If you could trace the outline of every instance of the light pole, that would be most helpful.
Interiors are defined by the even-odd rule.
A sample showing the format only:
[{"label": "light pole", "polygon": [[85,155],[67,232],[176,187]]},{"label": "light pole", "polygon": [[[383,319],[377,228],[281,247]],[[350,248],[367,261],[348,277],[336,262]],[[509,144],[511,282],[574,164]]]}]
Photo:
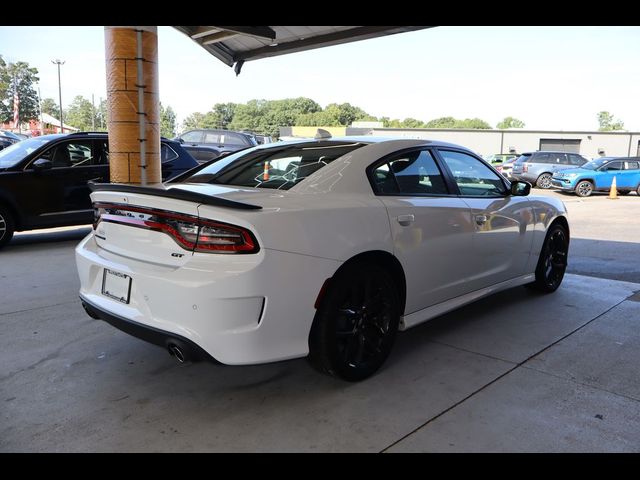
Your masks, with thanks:
[{"label": "light pole", "polygon": [[57,64],[58,69],[59,91],[59,97],[60,119],[60,133],[63,133],[63,114],[62,110],[61,89],[60,70],[60,66],[65,63],[65,61],[61,61],[58,59],[52,61],[53,64]]}]

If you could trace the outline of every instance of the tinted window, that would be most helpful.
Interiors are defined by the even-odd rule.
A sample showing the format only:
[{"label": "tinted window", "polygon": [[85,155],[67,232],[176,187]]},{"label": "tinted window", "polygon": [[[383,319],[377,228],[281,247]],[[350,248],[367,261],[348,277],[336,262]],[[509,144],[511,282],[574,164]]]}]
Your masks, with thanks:
[{"label": "tinted window", "polygon": [[36,138],[25,140],[14,144],[1,150],[0,151],[0,168],[7,168],[14,165],[25,158],[25,157],[52,140],[50,137],[36,137]]},{"label": "tinted window", "polygon": [[566,154],[562,153],[550,153],[549,156],[549,163],[554,164],[569,164]]},{"label": "tinted window", "polygon": [[503,196],[506,192],[506,188],[499,175],[494,172],[484,163],[472,156],[464,153],[444,150],[440,152],[447,166],[451,172],[458,187],[461,195],[476,196]]},{"label": "tinted window", "polygon": [[53,168],[60,168],[82,166],[88,166],[98,164],[99,159],[94,156],[92,149],[92,140],[74,140],[70,142],[63,142],[44,152],[40,157],[51,161]]},{"label": "tinted window", "polygon": [[262,149],[254,148],[245,150],[208,165],[182,181],[186,183],[210,183],[249,187],[280,189],[287,190],[337,158],[365,145],[361,143],[336,143],[319,147],[317,142]]},{"label": "tinted window", "polygon": [[214,144],[222,143],[224,142],[223,137],[224,136],[220,134],[215,132],[205,132],[204,135],[204,139],[203,143],[216,143]]},{"label": "tinted window", "polygon": [[163,163],[171,161],[177,158],[178,158],[178,154],[168,145],[162,142],[161,147],[161,162]]},{"label": "tinted window", "polygon": [[626,162],[626,169],[629,170],[635,170],[640,169],[640,165],[638,161],[629,161],[631,162]]},{"label": "tinted window", "polygon": [[586,163],[586,159],[578,155],[574,154],[568,154],[570,164],[574,166],[580,166]]},{"label": "tinted window", "polygon": [[373,178],[377,193],[398,193],[415,195],[420,194],[448,194],[447,190],[441,173],[429,151],[415,151],[396,157],[376,168],[373,173]]},{"label": "tinted window", "polygon": [[603,169],[603,170],[610,171],[614,171],[612,170],[618,171],[623,169],[623,167],[622,162],[618,161],[614,161],[607,164],[606,165]]},{"label": "tinted window", "polygon": [[515,161],[515,163],[521,164],[530,160],[532,156],[532,154],[528,153],[530,154],[524,154],[518,157]]},{"label": "tinted window", "polygon": [[531,160],[528,160],[532,163],[542,163],[546,164],[551,163],[550,155],[547,153],[537,153],[539,154],[535,154]]},{"label": "tinted window", "polygon": [[186,133],[180,137],[184,142],[189,143],[200,143],[202,138],[202,132],[198,131],[192,131],[194,132],[190,132]]},{"label": "tinted window", "polygon": [[225,132],[222,136],[223,140],[221,142],[227,145],[244,146],[250,145],[250,142],[240,135],[233,133]]}]

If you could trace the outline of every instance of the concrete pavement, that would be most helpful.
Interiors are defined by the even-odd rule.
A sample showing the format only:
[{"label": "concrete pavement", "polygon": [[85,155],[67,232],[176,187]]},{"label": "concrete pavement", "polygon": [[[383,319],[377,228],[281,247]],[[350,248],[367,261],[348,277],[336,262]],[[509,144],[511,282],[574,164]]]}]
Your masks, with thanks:
[{"label": "concrete pavement", "polygon": [[390,358],[380,373],[363,383],[350,384],[316,373],[304,359],[259,366],[229,367],[208,364],[178,365],[164,350],[124,334],[103,322],[91,320],[80,307],[73,249],[86,229],[66,229],[53,233],[54,243],[44,233],[20,234],[0,256],[0,452],[39,452],[316,451],[323,452],[440,451],[561,452],[640,451],[640,379],[637,367],[640,362],[640,284],[569,274],[558,293],[541,296],[522,287],[505,291],[400,334]]}]

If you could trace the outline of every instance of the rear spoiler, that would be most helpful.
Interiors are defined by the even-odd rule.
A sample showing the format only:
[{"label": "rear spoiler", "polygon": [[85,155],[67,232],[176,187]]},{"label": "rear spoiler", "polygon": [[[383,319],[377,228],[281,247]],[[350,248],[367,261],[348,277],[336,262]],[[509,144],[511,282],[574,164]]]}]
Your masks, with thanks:
[{"label": "rear spoiler", "polygon": [[186,190],[175,188],[167,189],[124,184],[100,183],[96,183],[89,181],[88,185],[92,192],[101,191],[111,191],[129,193],[144,194],[193,202],[220,207],[224,207],[237,209],[252,210],[262,209],[261,206],[239,202]]}]

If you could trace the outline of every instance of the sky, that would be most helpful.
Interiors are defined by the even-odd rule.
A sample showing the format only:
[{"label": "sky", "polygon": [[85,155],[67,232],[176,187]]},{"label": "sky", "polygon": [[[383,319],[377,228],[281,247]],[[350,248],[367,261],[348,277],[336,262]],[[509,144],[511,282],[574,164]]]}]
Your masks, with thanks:
[{"label": "sky", "polygon": [[[623,122],[626,130],[640,132],[640,27],[506,27],[445,26],[253,61],[245,63],[238,77],[232,69],[209,54],[189,38],[171,27],[161,25],[158,29],[160,101],[174,109],[180,124],[190,113],[209,111],[215,103],[243,103],[252,99],[270,100],[303,96],[313,99],[324,108],[330,103],[349,102],[372,115],[403,119],[409,117],[425,121],[440,117],[481,118],[494,126],[508,115],[523,120],[526,129],[557,130],[598,130],[597,113],[604,110]],[[25,61],[39,70],[41,96],[58,100],[57,66],[50,62],[56,58],[65,62],[61,68],[62,102],[65,109],[77,94],[96,101],[106,97],[104,49],[104,28],[100,26],[34,27],[0,26],[0,54],[8,62]]]}]

